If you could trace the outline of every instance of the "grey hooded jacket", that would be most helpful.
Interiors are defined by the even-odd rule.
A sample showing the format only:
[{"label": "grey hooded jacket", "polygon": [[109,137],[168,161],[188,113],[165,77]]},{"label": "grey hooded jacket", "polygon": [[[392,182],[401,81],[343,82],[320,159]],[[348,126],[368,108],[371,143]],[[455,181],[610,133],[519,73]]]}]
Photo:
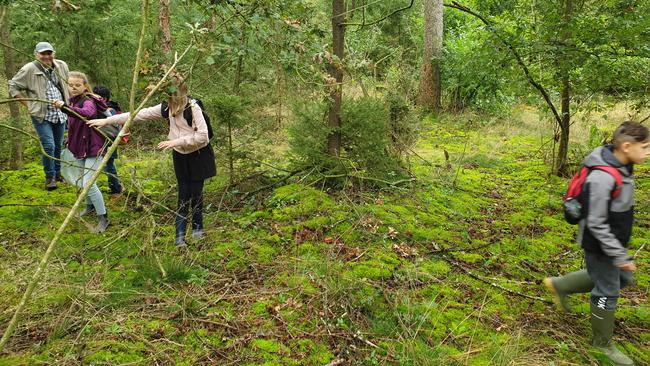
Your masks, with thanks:
[{"label": "grey hooded jacket", "polygon": [[616,184],[615,178],[609,173],[599,170],[592,170],[587,177],[583,190],[583,208],[586,214],[579,224],[578,241],[586,251],[608,255],[613,261],[614,265],[620,265],[633,261],[626,251],[631,234],[633,219],[634,197],[634,187],[632,165],[623,165],[613,154],[613,147],[609,145],[598,148],[585,158],[584,165],[588,167],[599,166],[611,166],[617,168],[621,173],[623,185],[620,195],[616,198],[612,198],[612,192]]}]

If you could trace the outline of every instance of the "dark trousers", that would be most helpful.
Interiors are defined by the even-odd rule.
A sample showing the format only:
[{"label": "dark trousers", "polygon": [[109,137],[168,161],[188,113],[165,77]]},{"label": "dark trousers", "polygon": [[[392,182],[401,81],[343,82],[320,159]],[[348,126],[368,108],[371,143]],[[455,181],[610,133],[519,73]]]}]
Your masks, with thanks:
[{"label": "dark trousers", "polygon": [[194,231],[203,229],[203,200],[202,193],[204,184],[204,180],[194,181],[178,180],[178,207],[176,215],[176,237],[184,237],[187,229],[187,222],[191,212],[192,222],[192,230]]},{"label": "dark trousers", "polygon": [[623,271],[614,265],[612,259],[606,255],[585,251],[585,257],[586,267],[590,277],[594,283],[594,287],[591,292],[591,302],[596,306],[602,309],[613,310],[616,308],[618,298],[620,297],[620,290],[633,282],[633,277],[632,272],[627,271]]},{"label": "dark trousers", "polygon": [[122,192],[122,187],[117,174],[117,170],[115,165],[115,161],[118,156],[117,149],[111,156],[108,161],[103,171],[107,174],[108,179],[108,183],[109,189],[111,193],[118,193]]}]

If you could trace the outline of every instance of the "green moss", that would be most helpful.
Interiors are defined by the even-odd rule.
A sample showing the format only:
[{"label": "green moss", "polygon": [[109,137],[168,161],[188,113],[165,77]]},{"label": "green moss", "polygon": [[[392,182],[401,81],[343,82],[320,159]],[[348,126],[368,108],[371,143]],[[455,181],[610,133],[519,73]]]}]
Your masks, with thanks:
[{"label": "green moss", "polygon": [[120,364],[142,362],[146,359],[145,353],[146,349],[144,343],[140,342],[119,341],[111,340],[105,340],[107,341],[93,342],[88,345],[88,355],[84,359],[84,363],[91,364],[103,363],[114,364]]},{"label": "green moss", "polygon": [[257,349],[263,352],[270,353],[281,353],[279,352],[288,353],[290,349],[284,345],[275,341],[266,339],[257,339],[252,342],[252,346]]},{"label": "green moss", "polygon": [[269,315],[267,308],[273,304],[273,301],[269,300],[257,300],[251,307],[252,312],[256,315],[259,316],[265,316]]},{"label": "green moss", "polygon": [[272,246],[263,244],[259,244],[252,247],[255,253],[255,260],[260,263],[267,264],[272,263],[276,257],[278,253],[278,249]]},{"label": "green moss", "polygon": [[335,207],[335,203],[327,194],[312,187],[295,184],[290,184],[276,189],[268,202],[277,208],[273,210],[273,218],[277,220],[286,220],[316,213],[331,209]]},{"label": "green moss", "polygon": [[299,339],[299,340],[290,342],[289,345],[293,353],[296,353],[301,360],[301,364],[308,365],[325,365],[334,359],[334,354],[328,350],[327,346],[309,339]]},{"label": "green moss", "polygon": [[450,272],[450,267],[448,263],[442,260],[428,260],[424,261],[420,267],[421,270],[434,276],[444,276]]}]

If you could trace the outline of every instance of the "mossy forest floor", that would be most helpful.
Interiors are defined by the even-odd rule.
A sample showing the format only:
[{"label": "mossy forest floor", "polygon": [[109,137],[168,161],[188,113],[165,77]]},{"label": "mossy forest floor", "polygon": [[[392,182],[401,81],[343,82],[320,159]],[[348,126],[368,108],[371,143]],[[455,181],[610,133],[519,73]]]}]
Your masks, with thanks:
[{"label": "mossy forest floor", "polygon": [[[240,196],[222,192],[227,178],[219,176],[206,184],[206,238],[180,251],[173,248],[173,217],[166,207],[175,207],[175,185],[169,154],[136,151],[132,145],[123,149],[117,166],[127,182],[136,177],[140,187],[127,187],[132,194],[106,198],[112,225],[103,236],[88,232],[95,218],[77,219],[66,232],[5,353],[0,355],[0,365],[48,364],[65,365],[473,365],[593,365],[600,357],[589,350],[588,295],[573,297],[574,313],[561,313],[548,303],[549,297],[540,284],[543,277],[580,269],[583,255],[573,239],[575,228],[565,223],[559,207],[567,180],[549,176],[550,133],[517,115],[508,122],[471,123],[464,119],[426,120],[421,142],[410,162],[417,181],[388,190],[328,192],[297,178],[230,209]],[[71,186],[45,193],[40,165],[34,155],[22,171],[0,171],[0,329],[4,329],[46,247],[77,195]],[[624,291],[617,316],[616,339],[639,364],[650,364],[649,249],[647,245],[637,253],[637,286]],[[633,254],[650,238],[648,167],[637,169],[637,226],[630,246]],[[100,188],[107,190],[104,176]],[[586,145],[576,155],[588,152]],[[443,150],[451,156],[446,163]]]}]

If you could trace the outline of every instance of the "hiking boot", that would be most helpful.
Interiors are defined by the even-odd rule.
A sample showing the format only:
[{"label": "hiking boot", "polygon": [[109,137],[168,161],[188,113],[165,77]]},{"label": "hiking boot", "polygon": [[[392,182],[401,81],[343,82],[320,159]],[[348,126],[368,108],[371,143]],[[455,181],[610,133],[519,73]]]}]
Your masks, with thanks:
[{"label": "hiking boot", "polygon": [[175,247],[178,248],[182,248],[187,247],[187,243],[185,241],[183,237],[177,237],[175,240]]},{"label": "hiking boot", "polygon": [[58,182],[65,183],[65,180],[61,174],[57,174],[55,177],[55,181]]},{"label": "hiking boot", "polygon": [[79,216],[82,217],[84,216],[95,212],[95,209],[93,205],[91,204],[87,204],[85,208],[79,213]]},{"label": "hiking boot", "polygon": [[49,192],[50,191],[57,189],[57,185],[56,182],[55,177],[49,176],[47,177],[46,178],[46,188]]},{"label": "hiking boot", "polygon": [[569,273],[561,277],[548,277],[543,280],[544,284],[552,294],[553,300],[560,310],[568,312],[571,310],[567,301],[567,295],[575,293],[584,293],[589,292],[593,289],[594,285],[587,271],[583,269],[575,272]]},{"label": "hiking boot", "polygon": [[107,214],[103,214],[105,215],[98,215],[98,223],[95,229],[95,233],[100,233],[104,232],[107,228],[109,226],[110,222],[108,219]]},{"label": "hiking boot", "polygon": [[614,325],[614,310],[601,309],[591,302],[592,344],[597,351],[601,353],[615,365],[618,366],[633,366],[634,362],[617,348],[612,341]]},{"label": "hiking boot", "polygon": [[113,195],[122,194],[124,191],[123,187],[120,185],[121,186],[117,186],[109,187],[109,194]]}]

